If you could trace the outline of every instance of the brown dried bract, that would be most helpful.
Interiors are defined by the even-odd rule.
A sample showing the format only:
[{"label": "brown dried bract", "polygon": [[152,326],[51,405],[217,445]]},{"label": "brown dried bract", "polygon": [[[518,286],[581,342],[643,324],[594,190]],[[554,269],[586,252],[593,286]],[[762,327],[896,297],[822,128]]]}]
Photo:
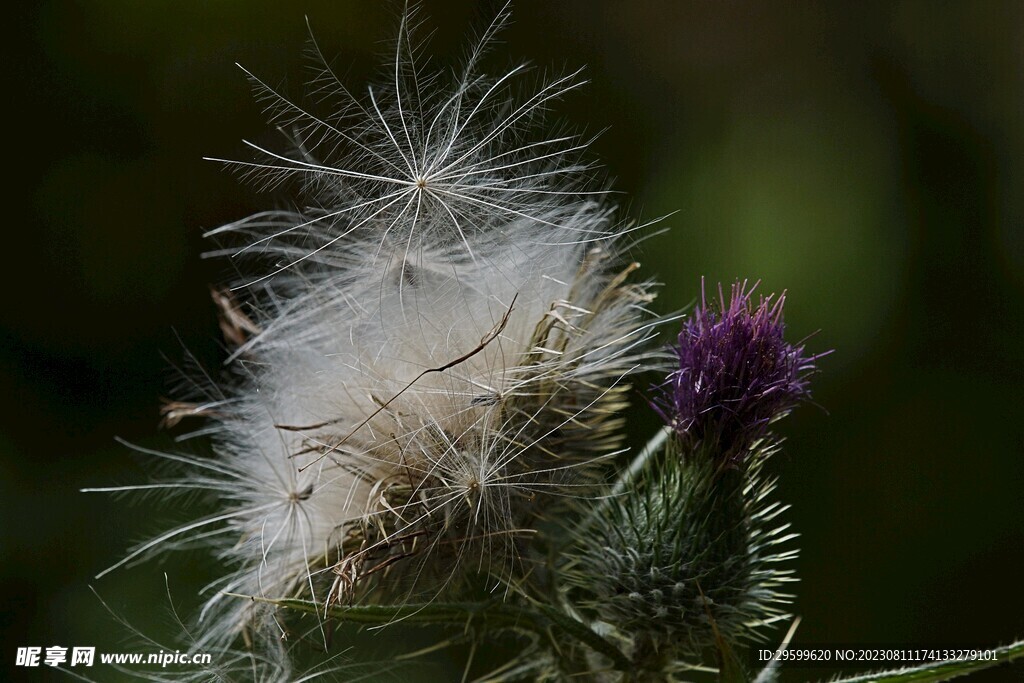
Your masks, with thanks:
[{"label": "brown dried bract", "polygon": [[217,308],[220,329],[225,340],[228,344],[235,348],[239,347],[246,343],[250,337],[260,333],[261,329],[255,322],[241,311],[235,298],[229,291],[215,288],[211,288],[211,297]]}]

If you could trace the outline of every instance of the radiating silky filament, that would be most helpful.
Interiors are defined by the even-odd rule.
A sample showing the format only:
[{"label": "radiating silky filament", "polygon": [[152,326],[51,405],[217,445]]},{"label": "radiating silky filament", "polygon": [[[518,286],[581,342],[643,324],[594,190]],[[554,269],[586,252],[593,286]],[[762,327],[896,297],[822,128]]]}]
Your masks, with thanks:
[{"label": "radiating silky filament", "polygon": [[262,212],[210,232],[243,275],[229,291],[216,294],[226,340],[235,347],[225,388],[208,387],[193,405],[179,400],[167,414],[169,423],[195,413],[207,416],[215,455],[209,458],[161,454],[184,465],[186,473],[166,486],[213,490],[219,511],[147,542],[126,559],[179,544],[207,544],[216,552],[226,570],[206,608],[205,642],[229,642],[239,631],[276,637],[281,628],[271,611],[224,594],[307,598],[323,604],[401,600],[457,592],[464,583],[482,581],[493,590],[509,591],[528,570],[530,544],[543,518],[566,501],[596,495],[601,464],[621,447],[622,414],[632,374],[656,357],[646,347],[657,319],[647,311],[651,286],[633,280],[636,265],[620,258],[626,235],[638,227],[618,223],[581,138],[562,132],[538,134],[550,104],[582,83],[575,72],[524,91],[524,66],[494,78],[480,73],[480,58],[508,14],[501,12],[454,79],[416,64],[408,17],[403,22],[386,82],[357,97],[342,85],[312,42],[319,69],[310,86],[320,114],[293,102],[249,74],[270,118],[291,141],[284,152],[249,143],[258,158],[225,162],[266,189],[296,188],[295,209]]}]

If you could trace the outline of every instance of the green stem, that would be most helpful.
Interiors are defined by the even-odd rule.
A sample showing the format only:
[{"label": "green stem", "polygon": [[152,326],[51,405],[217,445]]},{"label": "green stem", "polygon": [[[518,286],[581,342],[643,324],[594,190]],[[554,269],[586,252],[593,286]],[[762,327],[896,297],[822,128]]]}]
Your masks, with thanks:
[{"label": "green stem", "polygon": [[1007,646],[992,648],[996,654],[996,659],[987,661],[977,660],[952,660],[930,663],[919,667],[862,674],[839,679],[834,679],[831,683],[940,683],[956,677],[972,673],[1024,658],[1024,639]]},{"label": "green stem", "polygon": [[616,670],[629,671],[632,664],[619,649],[581,622],[552,607],[541,605],[530,608],[500,602],[474,603],[437,603],[398,605],[333,606],[325,609],[321,604],[295,599],[269,599],[252,596],[237,596],[290,609],[333,617],[343,622],[381,625],[396,622],[415,624],[447,624],[463,626],[476,621],[490,627],[530,632],[549,639],[553,630],[558,630],[611,660]]},{"label": "green stem", "polygon": [[576,619],[565,614],[554,608],[546,606],[537,606],[543,615],[564,632],[572,636],[598,653],[605,656],[613,662],[615,669],[619,671],[628,672],[632,667],[630,660],[623,655],[621,651],[611,643],[596,633],[589,627]]}]

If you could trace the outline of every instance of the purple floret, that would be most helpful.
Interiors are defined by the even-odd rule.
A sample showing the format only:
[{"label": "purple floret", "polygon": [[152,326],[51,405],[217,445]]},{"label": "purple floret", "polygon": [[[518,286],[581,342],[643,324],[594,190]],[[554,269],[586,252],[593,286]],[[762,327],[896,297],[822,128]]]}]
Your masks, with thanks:
[{"label": "purple floret", "polygon": [[773,296],[759,297],[756,307],[751,299],[757,283],[748,289],[746,281],[733,284],[728,304],[720,284],[717,307],[711,305],[702,291],[702,302],[684,324],[675,351],[679,358],[679,369],[672,372],[664,383],[656,388],[653,407],[675,431],[688,452],[707,446],[720,462],[736,463],[742,460],[748,448],[765,434],[769,425],[786,414],[800,402],[810,397],[808,377],[816,368],[815,361],[826,354],[807,356],[802,345],[791,345],[784,340],[783,310],[785,293],[773,300]]}]

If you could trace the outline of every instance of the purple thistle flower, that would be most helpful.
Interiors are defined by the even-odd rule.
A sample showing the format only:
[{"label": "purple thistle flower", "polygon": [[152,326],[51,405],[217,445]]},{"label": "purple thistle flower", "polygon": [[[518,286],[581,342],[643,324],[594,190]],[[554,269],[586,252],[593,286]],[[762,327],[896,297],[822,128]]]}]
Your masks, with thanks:
[{"label": "purple thistle flower", "polygon": [[675,351],[679,359],[679,369],[671,373],[665,383],[657,387],[653,407],[675,432],[688,454],[705,447],[721,463],[738,463],[749,446],[765,435],[770,424],[785,415],[800,402],[810,397],[808,376],[816,369],[815,361],[826,354],[806,356],[803,345],[791,345],[784,340],[783,312],[785,293],[773,301],[773,296],[761,297],[755,307],[751,298],[759,282],[747,289],[747,280],[732,285],[730,301],[726,301],[720,284],[717,310],[710,306],[702,287],[702,302],[683,325]]}]

